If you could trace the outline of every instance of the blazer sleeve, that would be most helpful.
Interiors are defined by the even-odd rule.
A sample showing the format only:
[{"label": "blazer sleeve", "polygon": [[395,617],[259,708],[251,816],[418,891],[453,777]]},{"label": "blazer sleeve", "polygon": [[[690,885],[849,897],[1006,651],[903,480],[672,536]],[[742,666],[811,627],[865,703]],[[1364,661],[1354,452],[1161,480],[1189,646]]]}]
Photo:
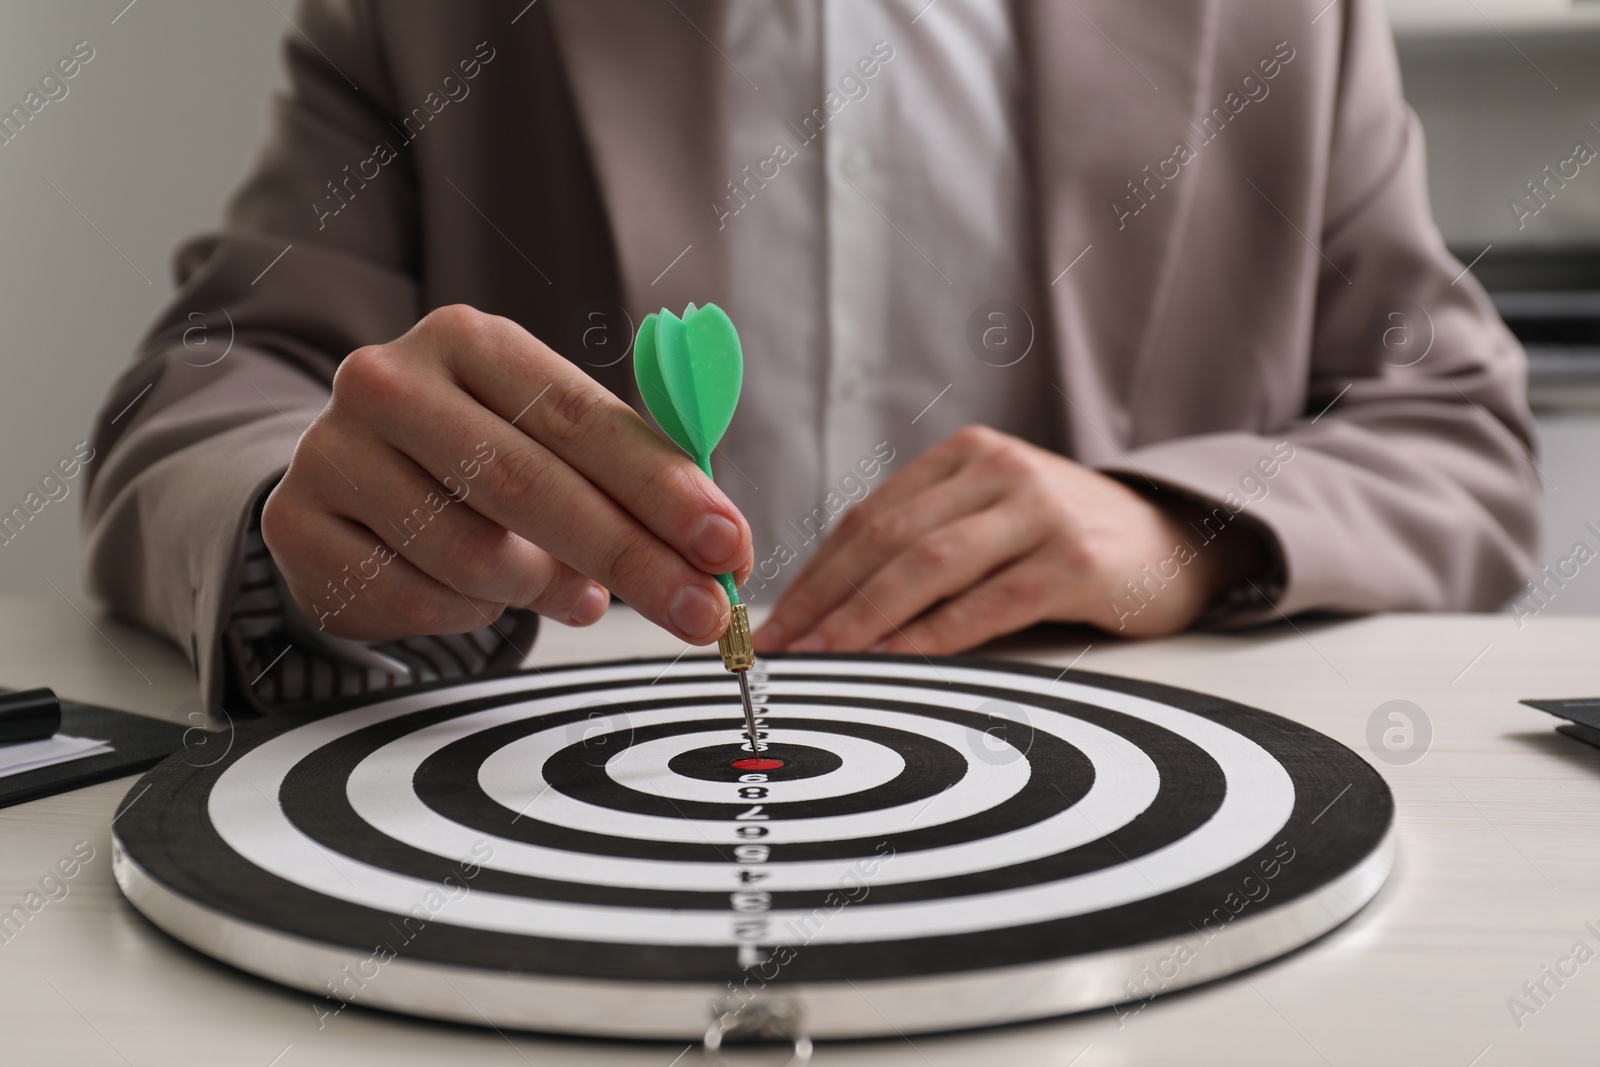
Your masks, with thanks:
[{"label": "blazer sleeve", "polygon": [[389,139],[384,64],[360,2],[317,2],[303,4],[285,44],[289,87],[273,101],[269,137],[249,176],[227,209],[223,230],[185,243],[175,254],[176,295],[156,320],[98,415],[92,443],[98,456],[85,500],[86,587],[115,610],[167,636],[190,654],[208,707],[216,707],[223,689],[221,635],[238,581],[245,526],[253,504],[283,474],[302,430],[325,408],[338,360],[357,347],[398,337],[418,319],[416,182],[403,153],[336,218],[322,212],[349,165],[372,156],[374,146]]},{"label": "blazer sleeve", "polygon": [[[1155,443],[1129,453],[1130,471],[1207,501],[1226,501],[1269,531],[1279,553],[1281,587],[1253,600],[1237,598],[1228,622],[1255,622],[1301,611],[1492,610],[1506,602],[1536,567],[1540,481],[1526,393],[1526,358],[1476,279],[1445,249],[1428,204],[1423,137],[1417,120],[1404,102],[1390,30],[1377,0],[1351,0],[1344,8],[1344,41],[1328,150],[1305,414],[1277,432],[1231,432]],[[1274,465],[1286,452],[1291,458],[1260,500],[1243,498],[1238,479],[1266,457]]]}]

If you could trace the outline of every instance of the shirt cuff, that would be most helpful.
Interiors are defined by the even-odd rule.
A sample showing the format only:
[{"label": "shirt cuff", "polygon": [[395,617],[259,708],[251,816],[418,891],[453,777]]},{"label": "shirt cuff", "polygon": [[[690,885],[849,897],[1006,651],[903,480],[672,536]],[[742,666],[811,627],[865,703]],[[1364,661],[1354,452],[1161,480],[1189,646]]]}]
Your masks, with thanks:
[{"label": "shirt cuff", "polygon": [[254,510],[246,532],[240,581],[222,641],[233,699],[260,713],[271,714],[421,683],[462,678],[522,667],[536,635],[539,617],[533,612],[511,608],[496,622],[463,634],[414,636],[386,642],[362,642],[338,637],[318,628],[298,609],[260,533],[260,511],[264,498]]},{"label": "shirt cuff", "polygon": [[1235,513],[1220,502],[1183,489],[1157,482],[1143,476],[1120,471],[1101,471],[1107,476],[1117,480],[1158,506],[1171,502],[1226,516],[1228,525],[1218,530],[1232,528],[1232,536],[1253,537],[1260,546],[1264,563],[1259,570],[1218,594],[1193,626],[1200,629],[1225,629],[1256,625],[1281,614],[1277,606],[1283,596],[1287,582],[1287,571],[1283,547],[1268,526],[1241,512]]}]

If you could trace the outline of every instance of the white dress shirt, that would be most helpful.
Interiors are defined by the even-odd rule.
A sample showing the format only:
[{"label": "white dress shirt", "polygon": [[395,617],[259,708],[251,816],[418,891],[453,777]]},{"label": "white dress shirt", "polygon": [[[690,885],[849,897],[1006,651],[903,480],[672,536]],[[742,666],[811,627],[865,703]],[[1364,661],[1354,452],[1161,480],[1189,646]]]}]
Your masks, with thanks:
[{"label": "white dress shirt", "polygon": [[[729,309],[740,331],[746,358],[745,395],[715,464],[718,482],[747,516],[755,533],[757,569],[746,590],[751,601],[771,603],[837,519],[836,509],[870,491],[926,449],[969,422],[988,424],[1047,447],[1061,448],[1036,284],[1026,162],[1020,138],[1024,86],[1013,22],[1005,0],[735,0],[730,6],[721,48],[739,73],[729,78],[733,193],[725,191],[715,207],[730,242],[734,296]],[[868,480],[862,463],[888,454],[894,458]]]}]

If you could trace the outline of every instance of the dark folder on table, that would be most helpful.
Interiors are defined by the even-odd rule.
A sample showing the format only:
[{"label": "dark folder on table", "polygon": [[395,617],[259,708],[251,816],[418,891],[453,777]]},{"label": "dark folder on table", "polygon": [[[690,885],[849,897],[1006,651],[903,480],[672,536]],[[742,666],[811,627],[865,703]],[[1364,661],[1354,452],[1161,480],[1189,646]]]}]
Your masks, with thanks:
[{"label": "dark folder on table", "polygon": [[60,734],[103,740],[113,751],[93,754],[55,764],[0,777],[0,807],[11,806],[144,771],[185,746],[185,736],[194,728],[94,705],[60,699]]},{"label": "dark folder on table", "polygon": [[1600,748],[1600,698],[1575,698],[1571,699],[1522,699],[1521,704],[1525,704],[1569,721],[1557,727],[1557,731]]}]

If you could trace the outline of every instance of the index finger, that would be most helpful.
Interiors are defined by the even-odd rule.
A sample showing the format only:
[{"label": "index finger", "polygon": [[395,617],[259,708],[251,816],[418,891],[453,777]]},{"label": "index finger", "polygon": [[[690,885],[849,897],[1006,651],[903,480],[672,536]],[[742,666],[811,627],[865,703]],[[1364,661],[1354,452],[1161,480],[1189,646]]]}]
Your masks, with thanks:
[{"label": "index finger", "polygon": [[423,322],[446,316],[436,329],[419,330],[419,339],[435,345],[461,386],[482,404],[562,460],[698,569],[710,574],[747,572],[753,565],[753,541],[747,522],[724,493],[686,456],[649,427],[630,406],[514,322],[468,309],[441,309]]}]

